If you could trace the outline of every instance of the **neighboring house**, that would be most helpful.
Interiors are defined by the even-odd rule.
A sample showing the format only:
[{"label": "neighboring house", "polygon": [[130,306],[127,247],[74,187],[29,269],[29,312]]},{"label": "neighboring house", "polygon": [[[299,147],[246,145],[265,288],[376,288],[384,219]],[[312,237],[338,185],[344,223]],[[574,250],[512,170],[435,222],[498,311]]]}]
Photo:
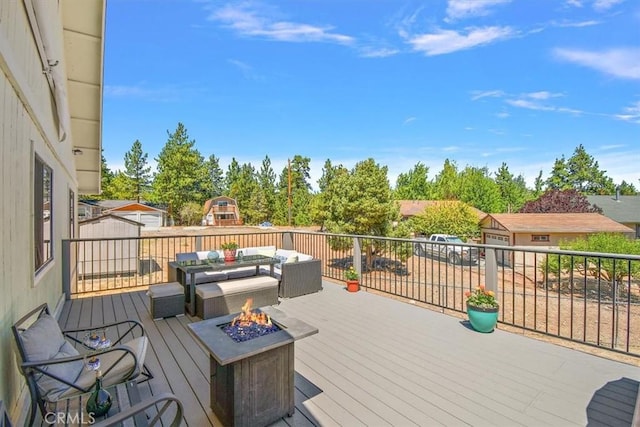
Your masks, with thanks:
[{"label": "neighboring house", "polygon": [[162,227],[166,225],[166,211],[149,205],[143,202],[120,200],[102,200],[97,203],[101,208],[103,213],[111,213],[136,222],[142,223],[146,230]]},{"label": "neighboring house", "polygon": [[604,215],[611,219],[635,230],[635,238],[640,238],[640,196],[622,196],[617,193],[615,196],[601,196],[597,195],[591,196],[586,196],[590,203],[601,208]]},{"label": "neighboring house", "polygon": [[[558,247],[561,240],[571,240],[591,234],[605,232],[622,233],[631,238],[633,234],[633,230],[598,213],[515,213],[513,214],[488,214],[481,222],[481,243],[504,246],[538,246],[548,248]],[[516,255],[522,255],[509,251],[497,251],[497,261],[504,265],[512,265],[516,262],[524,262],[534,266],[534,254],[528,254],[531,259],[523,260],[515,260]]]},{"label": "neighboring house", "polygon": [[0,398],[11,411],[10,418],[17,421],[29,399],[20,397],[21,390],[26,390],[25,382],[17,367],[10,330],[12,324],[39,304],[47,303],[54,313],[58,313],[64,301],[61,283],[63,274],[62,240],[75,236],[78,230],[76,214],[79,194],[100,194],[101,145],[105,0],[20,0],[1,0],[0,6],[0,127],[2,142],[0,193],[3,200],[3,213],[0,218],[0,260],[2,275],[0,287]]},{"label": "neighboring house", "polygon": [[95,201],[90,202],[88,201],[79,201],[78,204],[77,213],[79,221],[92,218],[101,215],[102,210]]},{"label": "neighboring house", "polygon": [[[139,241],[130,238],[140,237],[140,228],[145,225],[113,213],[108,213],[79,222],[79,237],[89,239],[109,239],[122,237],[130,239],[121,241],[116,244],[109,240],[99,240],[86,244],[78,254],[78,275],[83,276],[103,275],[107,271],[114,274],[126,274],[138,272],[139,263]],[[107,256],[98,257],[93,254],[106,254]],[[84,261],[86,256],[88,260]]]},{"label": "neighboring house", "polygon": [[[398,200],[400,211],[401,220],[406,220],[414,216],[424,213],[428,208],[438,204],[449,203],[465,203],[460,201],[450,200]],[[470,206],[473,211],[475,212],[478,217],[478,222],[480,222],[487,214],[477,208]]]},{"label": "neighboring house", "polygon": [[557,247],[561,240],[573,239],[595,233],[605,232],[622,233],[630,237],[633,237],[633,230],[603,215],[596,213],[516,213],[514,214],[489,214],[481,221],[482,243],[510,246],[534,246]]},{"label": "neighboring house", "polygon": [[242,221],[236,200],[232,198],[224,196],[220,196],[215,198],[207,200],[204,205],[204,211],[203,224],[206,225],[223,226],[242,225]]}]

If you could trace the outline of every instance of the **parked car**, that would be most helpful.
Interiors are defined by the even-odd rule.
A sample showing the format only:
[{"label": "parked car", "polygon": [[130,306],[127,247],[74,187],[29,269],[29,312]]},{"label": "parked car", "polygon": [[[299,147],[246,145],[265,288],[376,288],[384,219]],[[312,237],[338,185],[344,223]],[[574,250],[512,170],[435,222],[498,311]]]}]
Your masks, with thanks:
[{"label": "parked car", "polygon": [[260,222],[259,227],[272,227],[273,225],[272,223],[268,221],[265,221],[261,223]]},{"label": "parked car", "polygon": [[474,264],[478,263],[478,249],[473,247],[465,246],[465,242],[457,236],[445,234],[433,234],[427,238],[417,238],[421,241],[415,244],[414,249],[414,254],[418,256],[424,256],[428,255],[437,258],[444,259],[453,264],[460,264],[464,262]]}]

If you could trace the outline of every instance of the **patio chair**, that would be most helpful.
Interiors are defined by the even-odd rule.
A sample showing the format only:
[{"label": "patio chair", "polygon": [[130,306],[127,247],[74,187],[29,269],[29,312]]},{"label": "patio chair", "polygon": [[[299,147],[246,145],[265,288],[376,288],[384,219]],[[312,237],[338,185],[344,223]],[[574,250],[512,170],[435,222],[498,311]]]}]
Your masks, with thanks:
[{"label": "patio chair", "polygon": [[[32,425],[38,408],[44,418],[47,411],[47,405],[91,391],[96,382],[96,372],[88,369],[85,363],[89,354],[100,358],[100,367],[105,387],[123,382],[143,376],[145,381],[153,377],[144,364],[148,341],[141,323],[134,320],[128,320],[87,328],[62,331],[57,321],[51,315],[47,304],[42,304],[17,321],[12,327],[18,354],[20,371],[26,380],[31,397],[30,419],[28,425]],[[106,328],[117,329],[125,332],[112,338],[112,344],[109,348],[98,350],[85,346],[83,339],[87,331]],[[82,353],[72,343],[79,344]],[[125,343],[124,339],[132,338]]]}]

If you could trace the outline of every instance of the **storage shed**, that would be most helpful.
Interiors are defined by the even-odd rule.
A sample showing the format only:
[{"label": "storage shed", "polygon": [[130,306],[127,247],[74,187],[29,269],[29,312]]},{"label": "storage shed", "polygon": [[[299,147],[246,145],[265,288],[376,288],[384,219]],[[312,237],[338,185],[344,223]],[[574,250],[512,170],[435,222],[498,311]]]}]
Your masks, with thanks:
[{"label": "storage shed", "polygon": [[165,226],[166,211],[156,208],[146,204],[133,201],[111,201],[113,204],[120,203],[116,206],[109,208],[107,202],[109,201],[103,201],[99,204],[103,207],[105,213],[111,213],[133,221],[139,222],[147,228],[144,229],[157,228]]},{"label": "storage shed", "polygon": [[139,261],[140,227],[145,224],[113,214],[106,214],[79,222],[79,234],[81,239],[101,239],[94,242],[86,242],[78,247],[77,257],[78,261],[78,275],[85,276],[131,274],[138,272]]}]

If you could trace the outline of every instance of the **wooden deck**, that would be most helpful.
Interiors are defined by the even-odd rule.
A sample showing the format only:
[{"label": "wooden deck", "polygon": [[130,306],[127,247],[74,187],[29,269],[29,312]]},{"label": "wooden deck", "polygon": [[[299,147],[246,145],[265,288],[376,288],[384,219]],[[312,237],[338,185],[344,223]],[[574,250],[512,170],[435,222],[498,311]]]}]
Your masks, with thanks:
[{"label": "wooden deck", "polygon": [[[318,328],[319,333],[296,343],[295,381],[296,387],[296,411],[294,417],[282,419],[276,426],[386,426],[472,425],[477,426],[566,426],[631,425],[640,377],[640,367],[618,362],[500,330],[483,335],[472,330],[460,319],[367,292],[349,293],[340,285],[325,281],[323,291],[312,295],[282,300],[279,309]],[[142,396],[169,391],[180,397],[185,409],[184,426],[221,425],[209,408],[209,357],[189,333],[186,324],[197,319],[186,316],[153,321],[148,314],[148,299],[143,291],[104,296],[75,299],[65,304],[60,320],[64,328],[88,326],[125,318],[139,318],[144,324],[152,345],[147,354],[147,363],[156,377],[141,387]]]}]

